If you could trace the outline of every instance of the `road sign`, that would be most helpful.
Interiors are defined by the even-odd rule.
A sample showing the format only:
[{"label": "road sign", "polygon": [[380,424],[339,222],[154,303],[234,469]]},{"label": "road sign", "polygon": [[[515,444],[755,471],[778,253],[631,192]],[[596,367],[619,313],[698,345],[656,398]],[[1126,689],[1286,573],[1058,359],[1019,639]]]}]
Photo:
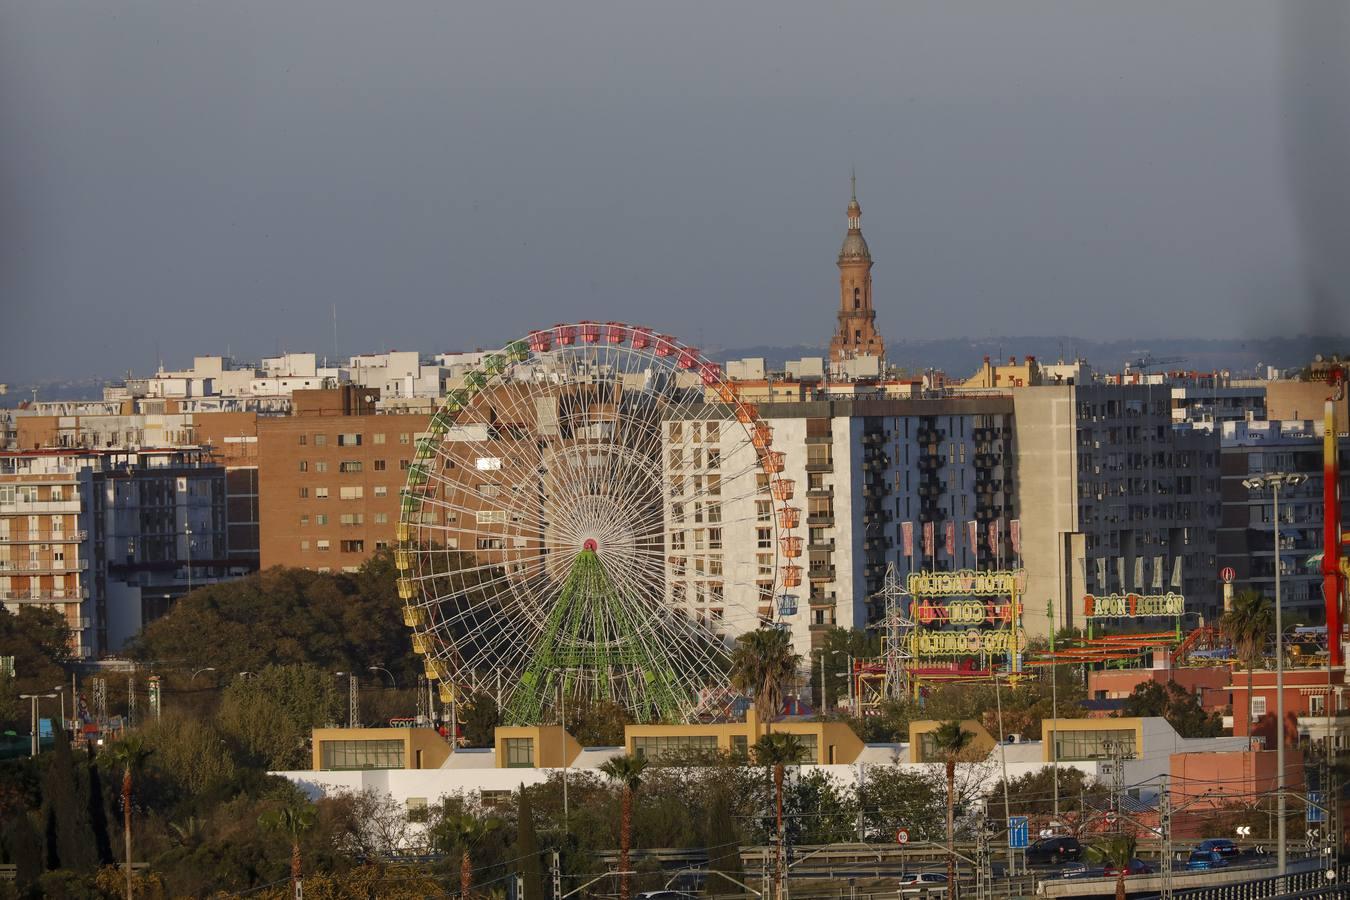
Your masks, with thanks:
[{"label": "road sign", "polygon": [[1252,827],[1243,825],[1236,828],[1236,833],[1238,837],[1245,838],[1251,836]]},{"label": "road sign", "polygon": [[1029,818],[1025,816],[1010,816],[1008,820],[1008,844],[1010,849],[1026,849],[1029,845]]},{"label": "road sign", "polygon": [[1235,570],[1231,567],[1225,567],[1221,570],[1220,574],[1222,581],[1226,584],[1231,584],[1235,578]]},{"label": "road sign", "polygon": [[909,841],[909,833],[907,829],[902,828],[897,830],[896,835],[896,842],[901,845],[906,845]]},{"label": "road sign", "polygon": [[1326,821],[1326,811],[1323,807],[1323,792],[1319,791],[1309,791],[1307,797],[1307,804],[1305,821],[1308,823],[1321,823]]}]

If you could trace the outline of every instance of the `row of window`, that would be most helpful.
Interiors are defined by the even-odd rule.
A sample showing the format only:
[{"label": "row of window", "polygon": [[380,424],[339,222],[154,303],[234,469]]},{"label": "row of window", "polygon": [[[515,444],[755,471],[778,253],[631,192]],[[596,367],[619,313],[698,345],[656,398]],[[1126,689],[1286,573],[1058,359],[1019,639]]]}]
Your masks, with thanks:
[{"label": "row of window", "polygon": [[[298,488],[298,498],[303,499],[329,499],[331,490],[326,486],[303,486]],[[339,490],[339,499],[344,500],[364,499],[364,486],[341,486]],[[373,497],[388,497],[388,486],[378,485],[372,488]]]},{"label": "row of window", "polygon": [[[340,540],[340,552],[347,553],[365,553],[364,540],[357,539],[353,540]],[[328,552],[331,548],[331,541],[327,539],[318,539],[314,543],[312,548],[319,552]],[[300,551],[307,551],[311,549],[311,542],[307,540],[300,540]],[[381,548],[386,542],[377,542],[377,547]]]},{"label": "row of window", "polygon": [[[298,436],[298,444],[303,445],[324,446],[328,444],[328,435],[324,433],[317,433],[311,434],[303,433]],[[340,433],[335,436],[336,446],[361,446],[363,442],[363,435],[359,433]],[[377,445],[382,445],[386,443],[386,433],[372,433],[370,442]],[[411,433],[399,433],[398,438],[398,444],[407,445],[411,443]]]},{"label": "row of window", "polygon": [[[340,461],[338,471],[345,474],[359,473],[363,471],[363,461]],[[319,473],[326,473],[329,469],[328,461],[318,460],[312,462],[312,471]],[[373,470],[379,472],[387,470],[387,461],[383,459],[375,459],[373,463]],[[298,463],[298,470],[303,473],[311,471],[311,461],[301,459]],[[401,460],[401,468],[406,470],[411,463],[407,460]]]},{"label": "row of window", "polygon": [[[313,516],[303,513],[299,518],[300,527],[308,527],[312,523],[317,526],[325,526],[329,524],[330,517],[326,514],[317,514]],[[365,516],[361,513],[339,515],[339,524],[343,526],[362,526],[365,522]],[[388,513],[379,512],[372,515],[373,524],[388,524],[390,520]]]}]

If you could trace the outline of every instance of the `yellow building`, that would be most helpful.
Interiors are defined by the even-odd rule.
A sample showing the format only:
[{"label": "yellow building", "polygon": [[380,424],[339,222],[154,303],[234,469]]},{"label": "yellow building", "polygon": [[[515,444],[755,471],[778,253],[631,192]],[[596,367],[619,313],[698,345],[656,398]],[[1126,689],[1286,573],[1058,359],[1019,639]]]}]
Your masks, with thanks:
[{"label": "yellow building", "polygon": [[[928,763],[945,762],[945,757],[935,748],[934,733],[944,723],[936,720],[911,721],[909,728],[909,761],[915,763]],[[982,724],[972,718],[961,722],[962,730],[974,736],[967,748],[960,756],[960,760],[984,759],[998,743]]]},{"label": "yellow building", "polygon": [[439,769],[450,755],[450,745],[438,732],[429,728],[326,728],[312,730],[312,761],[314,770],[414,769]]}]

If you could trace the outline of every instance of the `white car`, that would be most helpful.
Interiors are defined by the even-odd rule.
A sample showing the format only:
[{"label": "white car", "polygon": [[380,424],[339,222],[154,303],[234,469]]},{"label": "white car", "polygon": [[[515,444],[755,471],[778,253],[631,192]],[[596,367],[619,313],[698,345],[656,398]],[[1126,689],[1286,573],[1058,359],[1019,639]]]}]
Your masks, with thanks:
[{"label": "white car", "polygon": [[900,888],[899,893],[903,896],[945,896],[947,889],[947,878],[944,874],[924,872],[926,873],[909,873],[901,876],[898,883]]}]

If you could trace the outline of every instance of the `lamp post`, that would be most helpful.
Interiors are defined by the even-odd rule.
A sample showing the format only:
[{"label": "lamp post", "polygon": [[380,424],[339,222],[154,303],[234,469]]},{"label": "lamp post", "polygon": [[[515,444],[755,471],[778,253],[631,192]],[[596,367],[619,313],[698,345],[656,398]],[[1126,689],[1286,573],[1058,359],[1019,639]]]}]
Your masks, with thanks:
[{"label": "lamp post", "polygon": [[214,672],[216,671],[215,667],[211,667],[207,667],[199,668],[193,672],[190,678],[190,686],[195,682],[195,678],[203,672],[209,671]]},{"label": "lamp post", "polygon": [[[64,696],[65,685],[62,684],[53,686],[52,690],[58,694],[60,701],[60,726],[63,731],[66,730],[66,722]],[[74,705],[72,702],[72,718],[74,718]]]},{"label": "lamp post", "polygon": [[397,690],[397,684],[395,676],[387,669],[377,665],[367,666],[367,671],[378,671],[388,675],[391,681],[391,685]]},{"label": "lamp post", "polygon": [[340,671],[333,674],[338,677],[346,676],[348,680],[348,727],[353,729],[358,727],[357,722],[359,718],[358,675],[354,672],[348,672]]},{"label": "lamp post", "polygon": [[[1281,595],[1281,562],[1279,499],[1279,491],[1282,486],[1294,486],[1306,480],[1306,476],[1298,473],[1275,472],[1256,476],[1243,481],[1244,487],[1251,491],[1260,491],[1268,487],[1272,490],[1274,530],[1274,585],[1276,679],[1277,751],[1277,872],[1282,878],[1287,871],[1286,820],[1287,807],[1285,757],[1284,658]],[[1250,731],[1250,708],[1248,714]]]},{"label": "lamp post", "polygon": [[193,589],[192,579],[193,575],[192,556],[192,531],[189,524],[185,524],[185,532],[186,540],[185,544],[187,553],[187,571],[188,593],[190,593]]},{"label": "lamp post", "polygon": [[59,696],[55,692],[46,694],[21,694],[19,699],[29,699],[31,703],[31,725],[32,729],[31,740],[31,754],[34,758],[39,755],[38,712],[38,699],[53,699]]}]

